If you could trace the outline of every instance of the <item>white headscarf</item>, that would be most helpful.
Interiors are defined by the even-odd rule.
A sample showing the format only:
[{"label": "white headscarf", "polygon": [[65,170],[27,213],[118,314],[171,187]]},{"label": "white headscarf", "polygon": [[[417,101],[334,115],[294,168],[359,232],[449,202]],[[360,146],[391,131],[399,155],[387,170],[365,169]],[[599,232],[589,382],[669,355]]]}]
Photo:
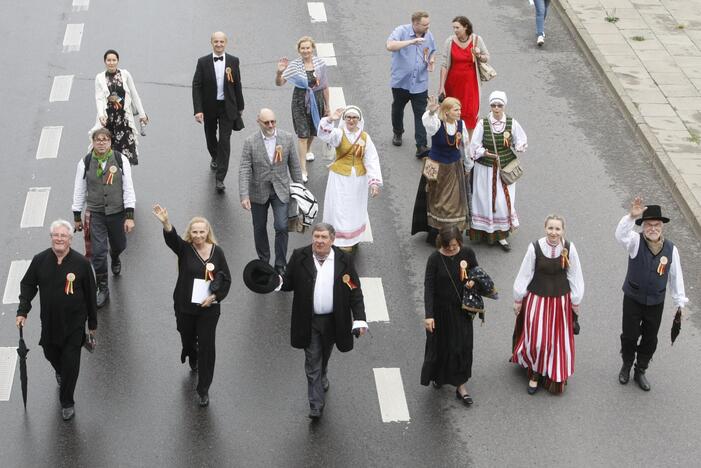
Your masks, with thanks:
[{"label": "white headscarf", "polygon": [[489,103],[490,105],[495,102],[499,102],[505,106],[507,105],[507,97],[504,91],[494,91],[490,94],[489,99]]},{"label": "white headscarf", "polygon": [[340,126],[345,130],[347,130],[345,119],[347,115],[358,116],[357,130],[363,132],[364,122],[362,112],[359,107],[352,105],[348,105],[344,110],[342,115],[341,120]]}]

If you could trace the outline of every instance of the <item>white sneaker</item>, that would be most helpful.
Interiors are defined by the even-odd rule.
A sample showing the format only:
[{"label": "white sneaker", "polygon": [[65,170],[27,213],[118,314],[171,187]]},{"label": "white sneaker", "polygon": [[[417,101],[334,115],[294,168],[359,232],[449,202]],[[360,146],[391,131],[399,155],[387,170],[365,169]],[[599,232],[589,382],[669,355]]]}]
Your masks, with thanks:
[{"label": "white sneaker", "polygon": [[537,46],[540,47],[544,44],[545,35],[539,35],[537,38]]},{"label": "white sneaker", "polygon": [[312,152],[308,152],[307,154],[306,152],[306,161],[314,161],[315,159],[315,157],[313,153]]},{"label": "white sneaker", "polygon": [[308,181],[308,175],[305,173],[302,174],[302,179],[303,183],[307,183]]}]

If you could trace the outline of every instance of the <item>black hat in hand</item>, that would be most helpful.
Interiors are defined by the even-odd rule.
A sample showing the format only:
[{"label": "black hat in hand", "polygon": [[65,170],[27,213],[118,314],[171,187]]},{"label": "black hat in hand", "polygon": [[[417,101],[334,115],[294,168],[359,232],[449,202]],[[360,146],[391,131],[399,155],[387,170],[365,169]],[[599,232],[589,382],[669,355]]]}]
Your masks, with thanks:
[{"label": "black hat in hand", "polygon": [[252,291],[261,294],[269,293],[275,290],[280,284],[280,279],[278,274],[271,265],[261,260],[257,259],[248,263],[243,270],[243,280],[246,286]]}]

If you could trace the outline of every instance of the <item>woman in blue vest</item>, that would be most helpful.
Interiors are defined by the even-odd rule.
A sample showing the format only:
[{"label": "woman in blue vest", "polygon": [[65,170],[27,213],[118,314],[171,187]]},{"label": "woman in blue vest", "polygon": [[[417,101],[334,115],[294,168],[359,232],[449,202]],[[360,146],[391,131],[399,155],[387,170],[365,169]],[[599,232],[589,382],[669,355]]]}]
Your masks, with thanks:
[{"label": "woman in blue vest", "polygon": [[565,219],[556,215],[549,215],[545,221],[545,236],[529,245],[513,287],[514,299],[514,312],[517,314],[512,361],[528,369],[529,384],[527,389],[529,394],[535,394],[540,381],[551,393],[563,393],[568,379],[574,371],[575,349],[574,334],[578,333],[577,317],[584,290],[584,284],[580,262],[574,244],[564,239]]},{"label": "woman in blue vest", "polygon": [[456,226],[461,232],[468,227],[468,183],[468,174],[474,163],[466,154],[466,142],[467,130],[465,124],[461,119],[461,104],[459,100],[448,96],[440,105],[435,96],[430,96],[427,110],[422,117],[422,122],[432,143],[428,157],[424,161],[424,169],[414,209],[414,216],[412,224],[412,234],[421,231],[428,231],[427,242],[433,244],[439,231],[447,227]]}]

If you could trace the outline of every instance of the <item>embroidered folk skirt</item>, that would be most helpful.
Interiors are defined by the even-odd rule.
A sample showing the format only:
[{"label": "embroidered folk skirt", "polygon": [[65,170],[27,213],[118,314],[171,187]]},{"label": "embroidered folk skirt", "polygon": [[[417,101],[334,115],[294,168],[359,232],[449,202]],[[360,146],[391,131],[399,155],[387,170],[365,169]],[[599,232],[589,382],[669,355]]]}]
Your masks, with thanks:
[{"label": "embroidered folk skirt", "polygon": [[368,205],[368,182],[367,175],[357,176],[353,167],[350,176],[341,175],[333,171],[329,171],[323,207],[323,222],[333,225],[336,232],[334,245],[341,247],[350,247],[359,243],[367,227],[368,215],[367,209]]},{"label": "embroidered folk skirt", "polygon": [[[504,187],[498,173],[494,179],[493,167],[487,166],[478,163],[473,166],[473,188],[471,202],[471,219],[470,240],[477,240],[486,239],[490,244],[496,241],[507,238],[510,232],[519,227],[519,221],[515,207],[516,196],[515,183]],[[493,191],[493,182],[496,178],[496,192]],[[504,190],[508,190],[509,198],[508,203]]]},{"label": "embroidered folk skirt", "polygon": [[428,181],[426,185],[427,219],[428,225],[439,230],[445,227],[455,226],[462,231],[468,227],[468,207],[467,182],[462,159],[448,164],[439,163],[438,177],[436,181]]}]

